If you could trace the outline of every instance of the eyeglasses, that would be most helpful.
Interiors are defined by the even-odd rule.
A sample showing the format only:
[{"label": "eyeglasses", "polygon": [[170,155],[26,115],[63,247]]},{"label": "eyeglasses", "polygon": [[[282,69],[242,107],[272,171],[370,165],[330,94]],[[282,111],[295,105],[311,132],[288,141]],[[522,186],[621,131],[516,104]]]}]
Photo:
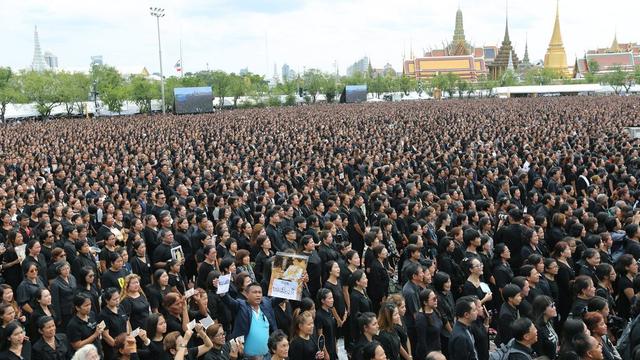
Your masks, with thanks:
[{"label": "eyeglasses", "polygon": [[219,333],[215,336],[218,337],[223,337],[227,334],[224,332],[220,333]]}]

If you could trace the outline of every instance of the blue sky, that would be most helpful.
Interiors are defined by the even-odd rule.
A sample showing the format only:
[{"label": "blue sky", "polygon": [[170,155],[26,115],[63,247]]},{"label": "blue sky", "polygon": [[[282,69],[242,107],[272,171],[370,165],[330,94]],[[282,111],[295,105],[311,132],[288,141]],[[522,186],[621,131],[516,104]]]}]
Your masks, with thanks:
[{"label": "blue sky", "polygon": [[[176,75],[173,66],[179,58],[179,46],[181,38],[185,71],[196,71],[208,68],[236,72],[246,67],[251,71],[272,76],[275,62],[279,72],[283,63],[287,63],[295,70],[302,71],[305,67],[333,71],[335,62],[343,74],[349,64],[366,55],[370,57],[374,67],[381,67],[388,62],[400,70],[403,52],[409,55],[411,43],[416,55],[424,49],[439,47],[452,37],[456,10],[459,4],[464,12],[466,38],[475,45],[499,45],[504,34],[505,0],[404,0],[393,1],[371,0],[244,0],[186,0],[126,1],[28,0],[18,1],[0,0],[0,39],[3,49],[0,53],[0,65],[20,69],[29,67],[33,56],[33,27],[38,24],[42,49],[58,55],[60,68],[76,71],[87,71],[91,55],[103,55],[105,62],[127,73],[138,72],[144,67],[155,73],[159,69],[155,19],[149,15],[148,6],[160,6],[166,8],[166,16],[160,20],[165,75]],[[606,2],[589,0],[560,0],[560,12],[563,38],[570,64],[587,49],[608,46],[617,30],[619,42],[639,41],[634,16],[640,12],[640,4],[627,0],[610,0]],[[531,60],[543,59],[550,38],[555,14],[556,0],[510,0],[509,5],[510,37],[521,58],[527,36]]]}]

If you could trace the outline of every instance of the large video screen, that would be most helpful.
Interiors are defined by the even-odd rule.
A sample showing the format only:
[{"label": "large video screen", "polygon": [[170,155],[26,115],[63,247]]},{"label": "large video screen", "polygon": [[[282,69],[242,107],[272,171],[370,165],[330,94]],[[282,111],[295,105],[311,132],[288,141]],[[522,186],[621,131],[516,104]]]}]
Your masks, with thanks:
[{"label": "large video screen", "polygon": [[348,85],[345,90],[346,94],[346,102],[348,103],[365,102],[367,99],[367,85]]},{"label": "large video screen", "polygon": [[188,88],[175,88],[174,91],[175,112],[178,114],[213,112],[213,96],[211,87],[190,87]]}]

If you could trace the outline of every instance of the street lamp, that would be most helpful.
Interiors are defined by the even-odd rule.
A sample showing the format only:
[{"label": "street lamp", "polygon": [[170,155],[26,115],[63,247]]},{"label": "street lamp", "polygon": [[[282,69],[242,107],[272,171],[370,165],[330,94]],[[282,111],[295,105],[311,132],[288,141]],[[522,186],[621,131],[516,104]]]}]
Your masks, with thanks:
[{"label": "street lamp", "polygon": [[149,9],[152,16],[156,17],[157,23],[157,31],[158,41],[159,57],[160,69],[161,85],[162,107],[162,113],[164,114],[166,113],[165,104],[165,97],[164,82],[163,71],[162,60],[161,43],[160,36],[159,19],[165,16],[164,9],[155,7],[150,7]]}]

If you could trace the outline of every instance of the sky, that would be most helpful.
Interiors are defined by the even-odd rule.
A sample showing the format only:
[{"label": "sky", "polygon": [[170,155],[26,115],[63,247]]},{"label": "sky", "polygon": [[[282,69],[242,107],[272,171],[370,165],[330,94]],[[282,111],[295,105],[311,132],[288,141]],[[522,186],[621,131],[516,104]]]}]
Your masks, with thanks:
[{"label": "sky", "polygon": [[[164,8],[166,16],[160,19],[160,30],[164,76],[177,75],[174,66],[180,57],[181,42],[184,71],[191,72],[209,69],[236,72],[243,68],[272,78],[275,63],[279,74],[284,63],[299,72],[311,68],[334,72],[336,64],[340,73],[345,74],[347,66],[368,55],[374,68],[382,68],[387,62],[400,72],[403,55],[409,56],[411,44],[416,55],[427,49],[442,47],[443,42],[452,41],[457,7],[463,10],[465,36],[472,45],[499,45],[504,35],[506,7],[506,0],[208,0],[83,0],[0,0],[0,65],[22,70],[32,63],[34,43],[34,26],[38,26],[42,51],[50,51],[57,56],[60,68],[71,71],[88,71],[91,55],[102,55],[105,62],[126,73],[139,73],[144,66],[151,72],[159,72],[158,47],[156,19],[149,14],[149,6]],[[639,42],[635,17],[640,11],[640,2],[628,0],[560,0],[561,29],[569,64],[589,49],[610,46],[616,32],[619,42]],[[508,4],[510,38],[521,59],[527,38],[531,62],[543,59],[552,33],[557,0],[510,0]]]}]

